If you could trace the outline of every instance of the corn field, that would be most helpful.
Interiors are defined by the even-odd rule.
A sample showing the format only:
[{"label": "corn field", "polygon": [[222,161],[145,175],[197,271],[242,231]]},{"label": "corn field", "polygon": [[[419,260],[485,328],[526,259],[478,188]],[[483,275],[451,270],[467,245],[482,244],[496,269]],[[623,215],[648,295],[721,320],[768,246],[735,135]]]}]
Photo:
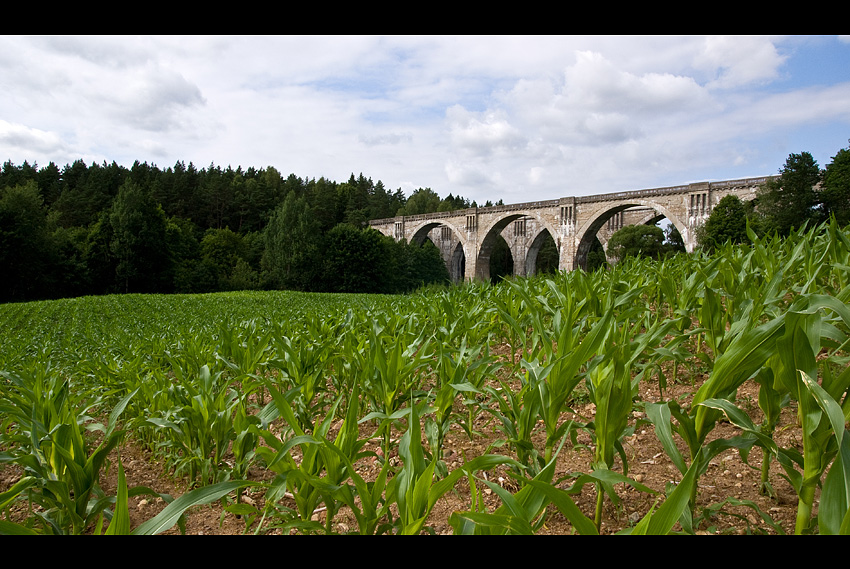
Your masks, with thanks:
[{"label": "corn field", "polygon": [[[769,495],[777,484],[790,484],[797,498],[796,534],[850,534],[850,469],[848,340],[850,336],[850,231],[828,224],[781,239],[751,236],[752,244],[654,261],[632,257],[607,270],[508,280],[496,286],[474,283],[395,296],[261,292],[196,295],[126,295],[0,305],[0,468],[17,468],[21,477],[0,491],[0,534],[157,534],[181,525],[188,509],[215,502],[245,522],[245,533],[362,534],[418,534],[432,531],[434,504],[461,484],[468,489],[468,504],[445,520],[456,534],[536,534],[552,515],[564,516],[575,534],[600,534],[606,511],[624,485],[651,497],[652,505],[621,534],[697,533],[699,482],[718,455],[732,451],[751,462],[759,456],[762,491]],[[640,414],[678,473],[674,484],[652,488],[632,478],[624,440],[635,431],[635,416]],[[176,499],[149,487],[127,486],[119,451],[128,440],[145,447],[168,474],[187,481],[193,489]],[[167,508],[135,528],[129,524],[128,499],[145,495],[164,498]],[[579,436],[590,437],[591,460],[568,477],[555,475],[558,456],[575,452]],[[487,452],[448,462],[448,435],[490,439]],[[782,446],[775,435],[779,413],[794,409],[801,445]],[[695,368],[703,376],[688,402],[665,395]],[[743,407],[736,396],[743,385],[757,387],[757,406]],[[108,468],[119,472],[118,491],[104,493],[102,479]],[[595,492],[595,506],[581,508],[574,498],[586,488]],[[378,464],[378,474],[365,479],[359,466],[364,460]],[[643,399],[637,385],[650,382],[660,397]],[[491,474],[497,468],[510,474],[511,484],[499,484]],[[718,438],[717,424],[733,425],[735,436]],[[589,417],[575,412],[578,401],[592,403]],[[483,492],[498,496],[499,507],[487,507]],[[242,499],[248,490],[263,495],[261,503]],[[769,476],[771,463],[781,467],[782,476]],[[340,517],[354,521],[340,532]]]}]

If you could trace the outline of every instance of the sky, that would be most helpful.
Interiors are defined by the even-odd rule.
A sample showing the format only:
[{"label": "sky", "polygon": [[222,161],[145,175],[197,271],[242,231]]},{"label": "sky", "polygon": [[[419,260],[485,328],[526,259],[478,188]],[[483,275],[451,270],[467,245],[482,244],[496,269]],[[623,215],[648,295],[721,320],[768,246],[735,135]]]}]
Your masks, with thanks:
[{"label": "sky", "polygon": [[514,203],[778,174],[791,153],[809,152],[824,169],[840,149],[850,146],[850,36],[10,36],[0,36],[0,161],[34,165],[114,162],[130,168],[136,160],[168,169],[180,161],[198,167],[276,168],[281,174],[343,182],[361,174],[409,197],[418,188],[430,188],[443,197],[452,193],[482,204],[488,200]]}]

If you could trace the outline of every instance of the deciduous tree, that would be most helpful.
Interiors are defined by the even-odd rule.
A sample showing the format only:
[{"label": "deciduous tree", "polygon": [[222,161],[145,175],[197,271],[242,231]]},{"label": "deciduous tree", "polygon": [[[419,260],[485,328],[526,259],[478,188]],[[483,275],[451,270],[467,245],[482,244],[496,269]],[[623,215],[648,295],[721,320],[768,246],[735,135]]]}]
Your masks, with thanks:
[{"label": "deciduous tree", "polygon": [[316,290],[316,279],[320,277],[321,263],[320,259],[322,249],[320,227],[304,197],[297,196],[295,192],[290,192],[282,204],[275,210],[265,230],[265,248],[261,264],[263,269],[265,286],[281,289]]},{"label": "deciduous tree", "polygon": [[167,239],[167,221],[163,210],[150,194],[133,181],[127,180],[120,188],[111,209],[109,220],[112,231],[110,250],[117,260],[116,278],[122,292],[166,292],[171,290],[173,278],[171,257]]},{"label": "deciduous tree", "polygon": [[645,256],[657,259],[661,254],[663,249],[664,233],[660,227],[652,225],[629,225],[620,229],[612,235],[608,242],[608,256],[617,260],[621,260],[629,256]]},{"label": "deciduous tree", "polygon": [[44,277],[49,241],[46,222],[46,216],[36,182],[31,180],[24,184],[0,189],[0,270],[3,276],[0,280],[0,302],[35,299],[44,293]]},{"label": "deciduous tree", "polygon": [[390,281],[390,257],[387,253],[384,238],[379,232],[371,228],[361,229],[349,224],[339,224],[329,231],[326,237],[325,272],[325,284],[331,292],[387,293],[387,285]]},{"label": "deciduous tree", "polygon": [[730,194],[721,199],[715,206],[699,233],[698,238],[699,245],[710,252],[727,242],[740,243],[747,241],[747,209],[744,203],[736,195]]}]

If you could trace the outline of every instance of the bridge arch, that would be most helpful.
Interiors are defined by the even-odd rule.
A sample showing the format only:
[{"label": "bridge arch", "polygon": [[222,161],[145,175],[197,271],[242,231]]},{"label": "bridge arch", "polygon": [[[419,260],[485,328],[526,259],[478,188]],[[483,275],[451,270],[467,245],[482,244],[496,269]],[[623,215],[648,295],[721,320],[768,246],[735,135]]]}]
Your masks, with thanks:
[{"label": "bridge arch", "polygon": [[[444,218],[424,220],[410,228],[410,243],[421,244],[427,239],[430,232],[437,228],[446,227],[451,233],[453,238],[449,249],[441,248],[441,252],[452,282],[459,282],[464,280],[465,274],[466,257],[465,252],[468,242],[466,232],[462,231],[448,219]],[[458,240],[456,245],[454,239]]]},{"label": "bridge arch", "polygon": [[683,221],[668,208],[663,205],[652,200],[642,200],[638,199],[619,203],[608,202],[596,212],[589,216],[587,220],[577,230],[577,244],[573,267],[587,268],[587,255],[598,232],[609,219],[616,214],[630,208],[643,206],[654,209],[656,214],[648,217],[643,224],[655,223],[662,218],[667,218],[676,228],[686,241],[689,234],[688,227]]},{"label": "bridge arch", "polygon": [[466,237],[462,231],[447,219],[433,219],[422,221],[418,224],[412,226],[410,230],[410,243],[421,244],[432,230],[439,227],[447,227],[451,230],[452,234],[465,244]]},{"label": "bridge arch", "polygon": [[459,242],[452,248],[448,263],[448,269],[450,277],[453,282],[461,282],[465,279],[466,265],[466,256],[464,250],[463,242]]},{"label": "bridge arch", "polygon": [[[534,237],[524,259],[514,259],[514,266],[521,264],[526,268],[526,274],[533,274],[536,264],[536,256],[544,242],[548,233],[559,247],[555,227],[536,212],[528,210],[516,210],[496,219],[482,229],[481,233],[482,237],[475,253],[475,279],[486,281],[490,281],[490,257],[497,242],[502,233],[512,222],[526,217],[533,218],[540,229]],[[532,258],[530,266],[528,258]]]},{"label": "bridge arch", "polygon": [[[632,222],[626,225],[644,225],[653,226],[665,218],[665,216],[653,210],[647,210],[644,215],[636,219],[632,216]],[[615,227],[612,232],[610,227],[608,231],[601,231],[596,235],[602,246],[607,253],[607,243],[609,239],[614,232],[621,227]],[[608,219],[612,219],[616,216],[613,216]]]}]

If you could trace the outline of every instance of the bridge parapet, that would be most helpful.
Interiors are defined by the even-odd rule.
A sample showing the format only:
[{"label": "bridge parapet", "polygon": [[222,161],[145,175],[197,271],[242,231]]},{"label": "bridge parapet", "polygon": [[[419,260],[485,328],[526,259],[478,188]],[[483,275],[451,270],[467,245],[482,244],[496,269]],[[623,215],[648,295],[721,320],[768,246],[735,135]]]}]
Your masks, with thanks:
[{"label": "bridge parapet", "polygon": [[776,177],[776,176],[763,177],[713,182],[700,182],[668,187],[644,189],[576,197],[576,203],[590,203],[602,201],[619,201],[633,199],[644,199],[653,197],[687,193],[699,191],[759,186]]}]

